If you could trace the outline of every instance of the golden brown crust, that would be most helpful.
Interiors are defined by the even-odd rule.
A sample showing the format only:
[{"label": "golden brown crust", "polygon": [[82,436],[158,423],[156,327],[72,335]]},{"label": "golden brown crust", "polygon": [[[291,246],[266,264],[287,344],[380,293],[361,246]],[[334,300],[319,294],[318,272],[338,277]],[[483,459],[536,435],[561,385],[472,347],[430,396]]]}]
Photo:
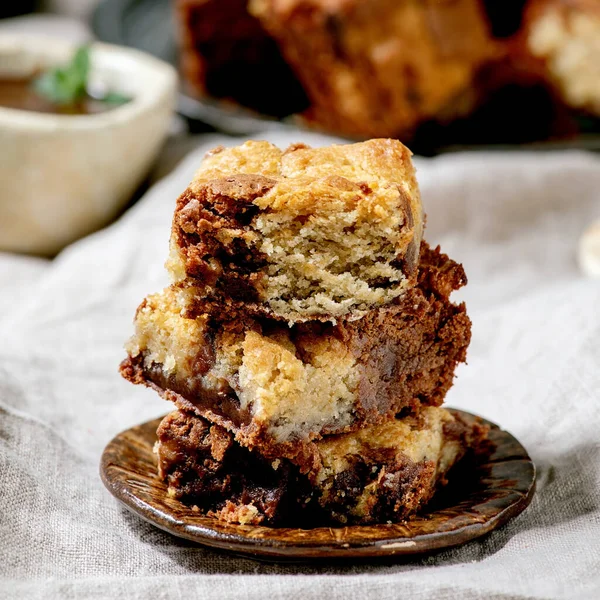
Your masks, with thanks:
[{"label": "golden brown crust", "polygon": [[188,315],[219,312],[236,308],[246,312],[292,322],[314,319],[334,320],[352,312],[357,318],[374,306],[382,305],[401,295],[414,281],[423,226],[422,206],[409,150],[395,140],[371,140],[365,143],[312,149],[298,143],[283,152],[268,142],[251,142],[207,156],[191,184],[178,200],[172,226],[171,253],[167,266],[178,285],[187,291]]}]

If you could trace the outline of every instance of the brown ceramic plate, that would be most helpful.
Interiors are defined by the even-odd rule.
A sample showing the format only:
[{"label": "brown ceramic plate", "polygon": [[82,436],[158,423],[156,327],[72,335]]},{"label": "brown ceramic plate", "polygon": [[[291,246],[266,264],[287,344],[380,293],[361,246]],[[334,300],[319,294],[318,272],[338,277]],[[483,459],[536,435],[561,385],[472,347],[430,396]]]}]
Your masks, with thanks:
[{"label": "brown ceramic plate", "polygon": [[[378,557],[420,554],[458,545],[487,534],[522,512],[531,501],[535,487],[535,466],[524,448],[512,435],[485,421],[490,427],[490,447],[472,463],[456,470],[448,485],[425,511],[403,523],[344,527],[321,527],[312,529],[278,528],[229,524],[199,514],[180,502],[167,496],[165,484],[156,477],[156,463],[153,447],[160,418],[122,432],[109,443],[102,456],[100,474],[107,489],[129,509],[147,521],[175,535],[209,546],[259,558],[298,560],[313,559]],[[470,421],[478,418],[466,412],[452,410]]]}]

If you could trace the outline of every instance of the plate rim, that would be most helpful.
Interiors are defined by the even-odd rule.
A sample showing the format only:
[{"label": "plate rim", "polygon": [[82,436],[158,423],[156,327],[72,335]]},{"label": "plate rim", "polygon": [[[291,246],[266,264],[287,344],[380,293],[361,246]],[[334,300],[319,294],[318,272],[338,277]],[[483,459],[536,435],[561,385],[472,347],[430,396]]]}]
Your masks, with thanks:
[{"label": "plate rim", "polygon": [[[450,411],[472,419],[479,419],[498,435],[515,442],[521,450],[520,456],[509,457],[492,463],[524,461],[532,468],[526,492],[508,488],[517,497],[493,516],[480,523],[471,523],[443,532],[437,531],[410,536],[393,533],[377,539],[370,538],[362,542],[341,542],[335,531],[379,530],[393,532],[395,528],[405,527],[404,523],[347,526],[343,527],[322,527],[308,530],[299,528],[277,528],[262,526],[229,525],[237,532],[223,532],[209,526],[205,521],[221,522],[188,509],[198,523],[190,523],[152,505],[137,496],[130,486],[123,486],[120,479],[110,476],[111,470],[124,468],[112,460],[113,447],[124,442],[127,435],[133,430],[159,423],[162,417],[150,420],[122,431],[105,446],[100,463],[100,477],[108,491],[127,509],[149,523],[171,534],[208,547],[232,552],[253,558],[290,561],[324,559],[354,558],[358,559],[397,556],[419,555],[455,547],[488,534],[520,514],[530,503],[535,493],[537,474],[535,464],[522,444],[511,434],[490,421],[466,411],[450,407]],[[253,537],[248,533],[253,531],[286,532],[312,532],[329,528],[332,538],[327,544],[321,540],[311,541],[310,533],[306,534],[307,539],[284,540],[274,537]],[[421,517],[428,517],[426,511]]]}]

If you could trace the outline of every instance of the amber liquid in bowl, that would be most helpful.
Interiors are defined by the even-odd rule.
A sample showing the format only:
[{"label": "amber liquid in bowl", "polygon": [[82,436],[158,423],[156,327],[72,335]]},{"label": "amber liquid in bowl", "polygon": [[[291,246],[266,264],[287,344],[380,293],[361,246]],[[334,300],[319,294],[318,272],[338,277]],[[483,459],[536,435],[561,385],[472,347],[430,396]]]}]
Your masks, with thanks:
[{"label": "amber liquid in bowl", "polygon": [[0,107],[4,107],[41,113],[65,115],[91,115],[106,112],[117,106],[89,96],[75,102],[67,104],[57,104],[42,96],[35,91],[32,84],[34,78],[0,78]]}]

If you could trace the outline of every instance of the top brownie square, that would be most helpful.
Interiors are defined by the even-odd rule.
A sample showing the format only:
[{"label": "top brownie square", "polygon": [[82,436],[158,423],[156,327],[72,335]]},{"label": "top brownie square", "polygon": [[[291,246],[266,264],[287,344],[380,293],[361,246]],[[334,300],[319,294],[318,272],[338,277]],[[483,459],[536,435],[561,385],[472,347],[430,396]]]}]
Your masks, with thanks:
[{"label": "top brownie square", "polygon": [[372,308],[389,303],[415,284],[423,224],[421,201],[410,151],[397,140],[379,139],[361,143],[313,149],[298,143],[284,151],[267,142],[247,142],[230,150],[219,147],[207,155],[194,179],[178,200],[172,226],[171,251],[167,266],[173,281],[180,287],[183,306],[188,314],[235,312],[266,316],[291,323],[312,320],[332,321],[348,315],[358,318]]}]

